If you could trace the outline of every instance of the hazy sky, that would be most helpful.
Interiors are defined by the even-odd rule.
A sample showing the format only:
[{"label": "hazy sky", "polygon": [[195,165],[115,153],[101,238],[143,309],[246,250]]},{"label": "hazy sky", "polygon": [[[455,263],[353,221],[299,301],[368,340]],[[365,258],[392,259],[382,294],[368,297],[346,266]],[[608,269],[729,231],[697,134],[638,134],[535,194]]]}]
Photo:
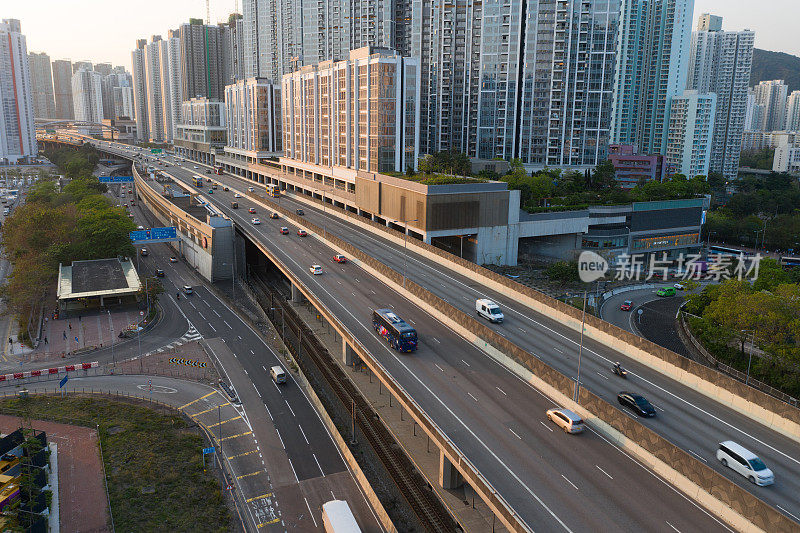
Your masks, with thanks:
[{"label": "hazy sky", "polygon": [[[134,49],[136,39],[147,38],[156,33],[166,37],[167,31],[192,17],[205,19],[205,0],[137,0],[133,2],[114,0],[0,0],[0,18],[20,18],[23,32],[26,36],[29,51],[46,52],[54,59],[89,60],[95,63],[110,62],[115,65],[123,65],[130,70],[130,52]],[[695,20],[700,13],[708,12],[723,16],[723,28],[733,30],[748,28],[756,32],[756,47],[800,55],[800,41],[797,24],[800,19],[800,0],[695,0]],[[240,2],[235,0],[211,0],[211,21],[224,21]]]}]

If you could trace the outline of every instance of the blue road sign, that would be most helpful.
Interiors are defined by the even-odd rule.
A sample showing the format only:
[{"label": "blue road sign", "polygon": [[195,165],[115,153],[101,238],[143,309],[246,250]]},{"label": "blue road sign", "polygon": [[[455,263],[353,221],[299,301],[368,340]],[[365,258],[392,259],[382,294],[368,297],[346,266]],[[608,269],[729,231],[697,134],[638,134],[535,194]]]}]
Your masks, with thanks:
[{"label": "blue road sign", "polygon": [[176,227],[159,227],[146,230],[138,230],[130,232],[130,239],[134,244],[147,243],[167,242],[178,240]]},{"label": "blue road sign", "polygon": [[130,183],[134,181],[133,176],[100,176],[98,180],[102,183]]},{"label": "blue road sign", "polygon": [[68,375],[65,375],[59,383],[59,387],[62,388],[64,387],[68,380]]},{"label": "blue road sign", "polygon": [[215,447],[209,447],[203,449],[203,455],[212,454],[215,452]]}]

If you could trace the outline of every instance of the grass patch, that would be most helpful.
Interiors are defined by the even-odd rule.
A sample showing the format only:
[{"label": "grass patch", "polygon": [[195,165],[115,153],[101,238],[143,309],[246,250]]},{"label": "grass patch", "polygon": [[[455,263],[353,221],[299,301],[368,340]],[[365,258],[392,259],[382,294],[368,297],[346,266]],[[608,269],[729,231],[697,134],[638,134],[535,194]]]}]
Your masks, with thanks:
[{"label": "grass patch", "polygon": [[[198,429],[190,426],[179,414],[163,414],[139,405],[100,398],[33,396],[27,399],[9,398],[0,401],[0,413],[18,416],[25,412],[31,418],[92,427],[99,426],[112,509],[116,531],[123,532],[156,531],[196,531],[218,532],[234,530],[231,514],[221,494],[221,488],[212,471],[203,473],[201,453],[205,440]],[[80,487],[63,487],[62,490],[80,490]]]}]

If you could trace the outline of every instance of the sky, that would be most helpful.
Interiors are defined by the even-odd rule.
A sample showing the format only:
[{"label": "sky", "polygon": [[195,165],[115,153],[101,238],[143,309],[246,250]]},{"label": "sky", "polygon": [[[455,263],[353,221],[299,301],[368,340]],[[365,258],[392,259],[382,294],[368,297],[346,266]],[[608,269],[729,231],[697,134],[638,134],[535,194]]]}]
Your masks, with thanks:
[{"label": "sky", "polygon": [[[110,62],[114,65],[123,65],[130,71],[131,55],[136,40],[156,35],[167,36],[167,31],[192,18],[206,18],[205,0],[137,0],[133,2],[123,2],[116,0],[0,0],[0,18],[15,18],[20,20],[29,51],[47,53],[53,59],[89,60],[94,63]],[[800,0],[695,0],[695,21],[700,13],[709,12],[723,17],[723,29],[735,30],[750,29],[756,32],[755,47],[764,49],[785,52],[800,56],[800,40],[797,35],[797,22],[800,18]],[[237,0],[210,0],[211,20],[216,22],[224,20],[241,3]]]}]

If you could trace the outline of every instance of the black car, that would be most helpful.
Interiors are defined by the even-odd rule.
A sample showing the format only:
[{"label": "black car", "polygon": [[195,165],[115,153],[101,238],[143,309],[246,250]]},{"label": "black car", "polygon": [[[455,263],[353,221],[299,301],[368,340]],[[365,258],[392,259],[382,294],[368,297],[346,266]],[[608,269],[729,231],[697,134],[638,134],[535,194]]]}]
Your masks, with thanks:
[{"label": "black car", "polygon": [[300,216],[304,216],[304,211],[301,209],[297,209],[296,212],[296,214]]},{"label": "black car", "polygon": [[160,269],[156,269],[155,273],[156,277],[165,277],[165,273],[164,270]]},{"label": "black car", "polygon": [[644,417],[652,417],[656,416],[656,409],[651,405],[647,399],[640,395],[629,392],[623,391],[618,394],[618,401],[621,405],[629,407],[631,409],[637,414]]}]

